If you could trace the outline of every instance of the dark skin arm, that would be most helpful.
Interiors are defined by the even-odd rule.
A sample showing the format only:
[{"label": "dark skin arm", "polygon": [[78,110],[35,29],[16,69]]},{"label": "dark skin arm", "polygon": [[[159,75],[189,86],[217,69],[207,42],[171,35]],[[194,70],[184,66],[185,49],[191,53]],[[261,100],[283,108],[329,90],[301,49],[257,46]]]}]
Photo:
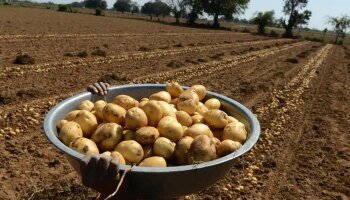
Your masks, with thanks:
[{"label": "dark skin arm", "polygon": [[97,94],[103,96],[107,95],[108,91],[108,88],[111,86],[107,83],[103,82],[97,82],[92,84],[87,87],[87,91],[92,92],[90,93]]}]

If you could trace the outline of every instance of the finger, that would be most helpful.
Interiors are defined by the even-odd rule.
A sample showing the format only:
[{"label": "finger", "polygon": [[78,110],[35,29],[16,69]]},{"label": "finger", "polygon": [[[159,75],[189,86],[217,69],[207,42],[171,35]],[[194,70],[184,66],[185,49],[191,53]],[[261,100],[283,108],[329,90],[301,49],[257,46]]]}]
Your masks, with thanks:
[{"label": "finger", "polygon": [[101,87],[105,96],[107,93],[107,87],[103,82],[99,82],[99,84]]},{"label": "finger", "polygon": [[86,180],[86,184],[88,187],[93,186],[93,185],[96,181],[96,173],[98,172],[96,172],[98,160],[99,160],[99,156],[95,155],[92,155],[90,160],[87,166]]},{"label": "finger", "polygon": [[98,91],[93,85],[89,85],[87,89],[87,91],[88,91],[95,94],[99,92]]},{"label": "finger", "polygon": [[86,156],[82,159],[80,161],[80,170],[82,178],[84,178],[86,175],[87,170],[87,166],[91,158],[91,155],[88,155]]},{"label": "finger", "polygon": [[97,83],[95,83],[93,84],[98,91],[99,94],[102,95],[103,95],[103,90],[99,84]]},{"label": "finger", "polygon": [[97,173],[99,180],[98,182],[102,182],[102,183],[106,181],[102,181],[106,178],[106,174],[108,173],[109,162],[110,164],[111,158],[106,156],[101,156],[97,164],[97,171],[96,175]]},{"label": "finger", "polygon": [[110,84],[105,82],[105,84],[107,88],[107,91],[110,86]]},{"label": "finger", "polygon": [[111,160],[108,168],[108,176],[112,178],[117,181],[118,179],[119,181],[119,159],[115,158]]}]

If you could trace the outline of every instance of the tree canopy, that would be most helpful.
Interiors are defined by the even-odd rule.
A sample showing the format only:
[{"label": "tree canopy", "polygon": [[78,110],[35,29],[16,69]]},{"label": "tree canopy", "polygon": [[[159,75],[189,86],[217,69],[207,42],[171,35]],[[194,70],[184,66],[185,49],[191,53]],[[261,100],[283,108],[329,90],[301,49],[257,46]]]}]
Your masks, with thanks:
[{"label": "tree canopy", "polygon": [[328,23],[332,25],[334,30],[336,33],[336,38],[335,42],[338,43],[338,38],[340,37],[344,39],[346,35],[347,28],[350,28],[350,17],[346,16],[343,16],[339,17],[330,17],[328,21]]},{"label": "tree canopy", "polygon": [[274,11],[269,11],[265,12],[260,12],[255,15],[251,21],[253,23],[258,25],[258,33],[261,34],[265,34],[266,30],[265,29],[266,26],[271,25],[273,24],[274,18]]},{"label": "tree canopy", "polygon": [[153,14],[155,16],[157,17],[161,16],[165,17],[165,16],[170,14],[171,9],[166,3],[159,1],[161,0],[155,0],[157,1],[153,2],[150,1],[146,3],[142,6],[141,11],[144,14],[148,14],[151,18]]},{"label": "tree canopy", "polygon": [[86,8],[94,9],[98,8],[105,9],[107,8],[107,4],[106,1],[102,0],[84,0],[84,4]]},{"label": "tree canopy", "polygon": [[116,10],[122,12],[122,13],[126,12],[130,12],[131,10],[132,4],[131,0],[117,0],[113,6]]},{"label": "tree canopy", "polygon": [[287,21],[284,18],[281,22],[285,30],[284,36],[287,37],[291,37],[294,35],[293,34],[292,30],[300,24],[307,24],[311,16],[311,11],[305,10],[303,13],[302,10],[307,7],[308,0],[284,0],[284,3],[283,12],[290,17]]}]

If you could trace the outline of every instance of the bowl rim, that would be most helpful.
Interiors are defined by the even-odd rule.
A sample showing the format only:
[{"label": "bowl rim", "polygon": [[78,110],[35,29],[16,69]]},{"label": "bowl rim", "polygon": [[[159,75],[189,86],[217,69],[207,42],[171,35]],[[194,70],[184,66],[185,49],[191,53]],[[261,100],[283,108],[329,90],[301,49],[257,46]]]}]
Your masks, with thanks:
[{"label": "bowl rim", "polygon": [[[166,173],[173,172],[194,170],[217,165],[230,161],[242,155],[251,149],[258,140],[260,135],[260,125],[258,120],[254,114],[247,108],[243,105],[232,99],[220,94],[209,91],[206,93],[218,99],[234,106],[244,115],[247,116],[250,125],[251,131],[250,136],[246,142],[238,150],[220,158],[210,161],[198,164],[186,165],[179,166],[159,167],[144,167],[134,166],[130,172],[149,173]],[[56,113],[66,105],[78,98],[88,97],[92,96],[90,92],[84,92],[75,95],[64,100],[59,103],[49,110],[45,117],[44,122],[44,131],[46,136],[51,143],[57,148],[65,154],[68,154],[68,156],[78,159],[82,159],[84,155],[71,149],[59,140],[59,139],[55,134],[51,124],[54,123],[54,117]],[[160,88],[165,88],[166,84],[128,84],[124,85],[111,86],[109,90],[123,89],[138,88],[147,88],[151,87]],[[120,165],[119,169],[122,171],[129,168],[131,165]],[[184,89],[190,88],[187,86],[183,86]]]}]

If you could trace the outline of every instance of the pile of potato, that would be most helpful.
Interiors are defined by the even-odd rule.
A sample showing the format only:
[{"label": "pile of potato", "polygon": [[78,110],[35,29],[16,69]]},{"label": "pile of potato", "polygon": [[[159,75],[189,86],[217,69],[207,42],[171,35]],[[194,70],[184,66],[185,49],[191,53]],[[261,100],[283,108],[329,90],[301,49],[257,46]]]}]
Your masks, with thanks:
[{"label": "pile of potato", "polygon": [[201,102],[206,95],[206,88],[202,85],[195,85],[185,91],[177,82],[167,83],[166,91],[161,91],[139,101],[127,95],[118,95],[110,103],[100,100],[94,103],[88,100],[82,101],[77,109],[68,113],[66,117],[57,124],[60,140],[72,149],[83,154],[101,154],[118,158],[121,164],[135,164],[139,166],[156,167],[161,167],[192,164],[210,161],[235,151],[240,148],[247,138],[247,132],[243,123],[219,109],[221,105],[220,100],[213,98],[209,99],[203,103]]}]

